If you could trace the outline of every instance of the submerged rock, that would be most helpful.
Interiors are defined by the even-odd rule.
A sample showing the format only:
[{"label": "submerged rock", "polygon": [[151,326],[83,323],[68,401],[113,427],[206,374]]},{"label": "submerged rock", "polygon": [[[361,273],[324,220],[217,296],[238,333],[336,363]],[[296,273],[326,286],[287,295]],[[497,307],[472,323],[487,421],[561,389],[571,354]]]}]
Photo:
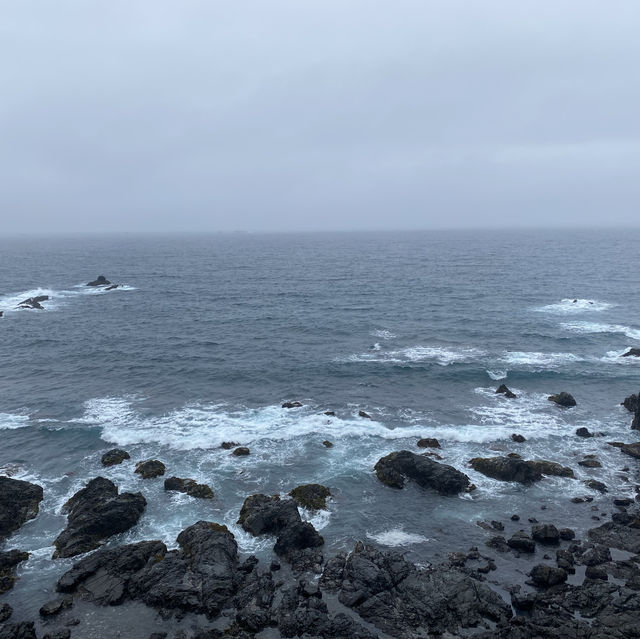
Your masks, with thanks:
[{"label": "submerged rock", "polygon": [[34,622],[28,622],[24,621],[22,622],[5,624],[0,629],[0,639],[37,639]]},{"label": "submerged rock", "polygon": [[586,438],[590,438],[594,436],[586,427],[581,427],[576,430],[575,434],[580,437]]},{"label": "submerged rock", "polygon": [[106,276],[100,275],[93,281],[88,283],[87,286],[95,287],[102,286],[108,286],[112,283],[104,277]]},{"label": "submerged rock", "polygon": [[497,394],[502,394],[507,398],[517,398],[516,394],[511,391],[505,384],[501,384],[495,392]]},{"label": "submerged rock", "polygon": [[563,407],[567,408],[576,406],[576,401],[571,394],[563,391],[558,394],[552,395],[548,397],[548,400],[553,402]]},{"label": "submerged rock", "polygon": [[116,289],[119,287],[119,284],[114,284],[105,288],[106,291],[108,291]]},{"label": "submerged rock", "polygon": [[441,464],[427,457],[415,454],[409,451],[398,451],[390,454],[380,459],[376,464],[374,469],[379,480],[383,483],[394,488],[402,488],[408,478],[424,488],[433,488],[442,494],[451,495],[470,489],[470,482],[468,476],[449,465]]},{"label": "submerged rock", "polygon": [[214,499],[214,491],[206,484],[200,484],[192,479],[184,479],[176,477],[171,477],[164,480],[164,487],[165,491],[175,491],[185,493],[191,497],[209,499]]},{"label": "submerged rock", "polygon": [[590,479],[583,482],[589,489],[595,490],[599,492],[604,493],[608,492],[606,485],[604,483],[594,479]]},{"label": "submerged rock", "polygon": [[421,448],[436,448],[440,449],[441,447],[440,443],[439,443],[438,439],[434,438],[422,438],[417,442],[417,446]]},{"label": "submerged rock", "polygon": [[302,407],[303,405],[301,402],[297,401],[287,401],[282,404],[282,408],[290,409],[293,408]]},{"label": "submerged rock", "polygon": [[166,467],[160,460],[148,460],[137,463],[134,472],[141,475],[143,479],[154,478],[165,474]]},{"label": "submerged rock", "polygon": [[592,455],[587,455],[584,459],[579,461],[578,464],[581,466],[589,468],[601,468],[602,464]]},{"label": "submerged rock", "polygon": [[113,449],[108,451],[102,455],[101,462],[104,466],[108,466],[117,465],[121,463],[125,460],[130,459],[130,455],[127,451],[120,449]]},{"label": "submerged rock", "polygon": [[359,417],[368,419],[372,419],[370,415],[364,411],[363,410],[359,410],[358,415]]},{"label": "submerged rock", "polygon": [[234,450],[233,449],[232,455],[237,456],[248,456],[250,453],[250,449],[247,447],[239,447]]},{"label": "submerged rock", "polygon": [[545,460],[535,460],[527,462],[544,475],[551,476],[556,476],[570,478],[575,478],[574,471],[570,468],[562,465],[558,463]]},{"label": "submerged rock", "polygon": [[0,541],[18,529],[27,521],[36,517],[39,509],[39,504],[43,498],[43,490],[41,486],[25,481],[14,479],[0,475]]},{"label": "submerged rock", "polygon": [[332,495],[330,491],[326,486],[318,484],[306,484],[298,487],[289,492],[289,495],[301,506],[310,510],[315,510],[326,509],[326,498]]},{"label": "submerged rock", "polygon": [[6,603],[2,603],[0,606],[0,623],[3,623],[11,617],[13,610],[10,605]]},{"label": "submerged rock", "polygon": [[9,591],[13,586],[16,579],[15,570],[18,564],[27,560],[30,554],[14,549],[8,551],[0,552],[0,594]]},{"label": "submerged rock", "polygon": [[108,479],[98,477],[91,480],[86,486],[71,497],[63,507],[63,512],[68,513],[68,524],[54,542],[56,549],[52,558],[71,557],[97,548],[101,541],[115,534],[126,531],[137,523],[145,508],[147,502],[141,493],[118,493],[118,488]]},{"label": "submerged rock", "polygon": [[334,445],[331,441],[327,440],[325,440],[321,443],[327,448],[332,448]]},{"label": "submerged rock", "polygon": [[220,446],[222,449],[229,450],[239,446],[239,443],[234,442],[230,441],[225,441],[227,442],[222,442]]}]

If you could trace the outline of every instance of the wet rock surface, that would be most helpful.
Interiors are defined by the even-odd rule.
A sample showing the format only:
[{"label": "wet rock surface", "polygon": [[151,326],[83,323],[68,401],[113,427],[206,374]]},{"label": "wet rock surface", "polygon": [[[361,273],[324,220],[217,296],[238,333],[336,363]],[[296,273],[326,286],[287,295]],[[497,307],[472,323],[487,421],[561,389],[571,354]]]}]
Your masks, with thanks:
[{"label": "wet rock surface", "polygon": [[185,493],[195,498],[212,499],[214,498],[214,491],[206,484],[198,484],[195,480],[186,478],[171,477],[164,480],[164,489],[167,491],[175,491]]},{"label": "wet rock surface", "polygon": [[63,510],[68,516],[67,526],[54,541],[55,548],[54,558],[71,557],[97,548],[101,541],[113,535],[127,530],[137,523],[146,506],[146,499],[139,493],[118,493],[118,488],[108,479],[97,477],[89,482],[86,487],[74,494],[64,505]]},{"label": "wet rock surface", "polygon": [[16,567],[22,562],[27,560],[29,556],[28,553],[15,549],[3,552],[0,552],[0,594],[9,591],[13,586],[16,578],[15,571]]},{"label": "wet rock surface", "polygon": [[158,460],[147,460],[137,463],[134,472],[141,475],[143,479],[151,479],[165,474],[166,469],[165,464]]},{"label": "wet rock surface", "polygon": [[553,402],[563,407],[568,408],[573,407],[577,405],[576,401],[572,395],[564,391],[557,394],[552,395],[548,397],[548,400]]},{"label": "wet rock surface", "polygon": [[510,481],[528,484],[538,481],[542,479],[542,472],[531,462],[526,461],[519,458],[506,456],[507,457],[475,458],[471,459],[469,463],[474,470],[494,479],[505,481]]},{"label": "wet rock surface", "polygon": [[130,455],[127,451],[120,449],[113,449],[108,451],[102,455],[101,462],[103,466],[109,466],[121,464],[124,461],[130,459]]},{"label": "wet rock surface", "polygon": [[25,481],[13,479],[8,477],[0,476],[0,541],[18,529],[27,521],[36,517],[39,509],[39,505],[43,498],[43,490],[41,486]]},{"label": "wet rock surface", "polygon": [[327,487],[320,484],[305,484],[297,487],[288,493],[297,504],[310,510],[317,510],[326,509],[326,499],[332,494]]}]

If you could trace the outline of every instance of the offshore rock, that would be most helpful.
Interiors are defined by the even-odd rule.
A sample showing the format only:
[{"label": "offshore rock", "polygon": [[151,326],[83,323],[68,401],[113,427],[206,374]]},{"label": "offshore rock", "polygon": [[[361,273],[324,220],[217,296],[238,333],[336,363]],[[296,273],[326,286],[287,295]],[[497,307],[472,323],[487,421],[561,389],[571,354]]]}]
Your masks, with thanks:
[{"label": "offshore rock", "polygon": [[98,477],[91,480],[86,486],[71,497],[63,507],[63,512],[68,513],[68,525],[54,542],[56,549],[52,558],[71,557],[97,548],[101,541],[115,534],[126,531],[137,523],[146,506],[146,499],[139,493],[118,493],[117,487],[108,479]]},{"label": "offshore rock", "polygon": [[439,443],[438,439],[434,438],[422,438],[417,442],[417,446],[421,448],[436,448],[440,449],[441,447],[440,443]]},{"label": "offshore rock", "polygon": [[523,531],[519,531],[514,533],[507,543],[510,548],[517,551],[531,553],[535,551],[535,541]]},{"label": "offshore rock", "polygon": [[301,402],[297,401],[287,401],[282,404],[282,408],[290,409],[293,408],[302,407],[303,405]]},{"label": "offshore rock", "polygon": [[310,510],[317,510],[326,509],[326,498],[331,495],[330,490],[325,486],[318,484],[307,484],[299,486],[288,493],[293,499],[293,500],[301,506]]},{"label": "offshore rock", "polygon": [[164,487],[165,491],[175,491],[185,493],[190,496],[197,498],[212,499],[214,498],[214,491],[206,484],[198,484],[194,479],[184,479],[176,477],[171,477],[164,480]]},{"label": "offshore rock", "polygon": [[28,553],[14,549],[0,553],[0,594],[9,591],[13,586],[16,579],[15,573],[15,569],[18,564],[28,559],[29,555]]},{"label": "offshore rock", "polygon": [[625,444],[621,444],[619,447],[622,452],[633,457],[640,459],[640,442],[634,442],[636,443]]},{"label": "offshore rock", "polygon": [[398,451],[390,454],[380,459],[376,464],[374,469],[379,480],[383,483],[394,488],[402,488],[408,478],[422,487],[434,489],[442,494],[451,495],[470,489],[470,482],[468,476],[449,465],[441,464],[427,457],[415,454],[409,451]]},{"label": "offshore rock", "polygon": [[507,398],[517,398],[516,394],[511,391],[505,384],[501,384],[495,392],[497,394],[502,394]]},{"label": "offshore rock", "polygon": [[237,456],[248,456],[250,453],[250,449],[247,447],[238,447],[232,451],[232,455]]},{"label": "offshore rock", "polygon": [[112,283],[104,277],[106,276],[100,275],[93,281],[88,283],[87,286],[95,287],[100,286],[108,286]]},{"label": "offshore rock", "polygon": [[102,455],[101,462],[103,466],[108,466],[117,465],[121,463],[125,460],[130,459],[130,455],[127,451],[120,449],[113,449],[108,451]]},{"label": "offshore rock", "polygon": [[620,404],[623,406],[630,412],[635,413],[637,412],[639,404],[639,394],[632,394],[624,399],[624,401]]},{"label": "offshore rock", "polygon": [[549,396],[548,400],[553,402],[563,407],[568,408],[576,406],[576,401],[571,394],[563,391],[557,394]]},{"label": "offshore rock", "polygon": [[581,427],[576,430],[575,434],[580,437],[587,438],[593,437],[594,435],[585,427]]},{"label": "offshore rock", "polygon": [[39,509],[39,504],[43,498],[43,490],[41,486],[24,481],[0,476],[0,541],[22,526],[27,521],[36,517]]},{"label": "offshore rock", "polygon": [[573,470],[558,463],[545,460],[535,460],[527,462],[544,475],[551,476],[557,476],[571,478],[575,478]]},{"label": "offshore rock", "polygon": [[510,607],[495,593],[486,586],[450,564],[444,564],[428,570],[420,569],[406,561],[400,553],[384,553],[371,546],[358,543],[348,556],[340,555],[327,562],[320,584],[322,590],[338,594],[339,601],[356,612],[365,620],[391,636],[406,639],[439,635],[445,632],[455,632],[462,628],[473,628],[488,620],[497,621],[511,617]]},{"label": "offshore rock", "polygon": [[621,355],[623,357],[640,357],[640,348],[630,348],[628,351]]},{"label": "offshore rock", "polygon": [[134,472],[141,475],[143,479],[154,478],[165,474],[166,467],[160,460],[148,460],[137,463]]},{"label": "offshore rock", "polygon": [[542,473],[533,462],[525,461],[520,458],[508,457],[475,458],[471,459],[470,463],[473,469],[491,478],[503,481],[513,481],[525,484],[529,484],[542,479]]},{"label": "offshore rock", "polygon": [[40,310],[44,310],[44,308],[41,303],[41,302],[49,300],[49,296],[45,295],[28,298],[18,304],[18,308],[28,308]]},{"label": "offshore rock", "polygon": [[246,498],[241,509],[238,522],[244,530],[255,536],[265,534],[278,535],[286,528],[302,521],[294,500],[282,500],[277,496],[270,497],[262,494],[256,494]]}]

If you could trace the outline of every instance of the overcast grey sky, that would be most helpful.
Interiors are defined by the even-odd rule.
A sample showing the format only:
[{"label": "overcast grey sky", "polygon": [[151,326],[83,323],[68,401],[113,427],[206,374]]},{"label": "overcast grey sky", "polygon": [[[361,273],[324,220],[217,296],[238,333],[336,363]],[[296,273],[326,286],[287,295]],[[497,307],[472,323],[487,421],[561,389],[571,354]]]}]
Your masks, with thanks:
[{"label": "overcast grey sky", "polygon": [[640,0],[537,0],[228,0],[0,0],[0,233],[58,231],[283,230],[541,226],[640,225]]}]

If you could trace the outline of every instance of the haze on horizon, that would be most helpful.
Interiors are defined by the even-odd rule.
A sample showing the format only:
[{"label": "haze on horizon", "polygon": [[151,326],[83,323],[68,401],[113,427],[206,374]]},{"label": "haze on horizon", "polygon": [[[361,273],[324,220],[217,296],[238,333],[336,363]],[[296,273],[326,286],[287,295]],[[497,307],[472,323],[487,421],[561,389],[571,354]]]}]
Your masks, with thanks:
[{"label": "haze on horizon", "polygon": [[640,225],[640,85],[638,81],[640,4],[635,0],[606,3],[590,0],[536,1],[324,0],[216,1],[209,0],[113,2],[0,0],[0,234],[33,233],[176,231],[254,231]]}]

